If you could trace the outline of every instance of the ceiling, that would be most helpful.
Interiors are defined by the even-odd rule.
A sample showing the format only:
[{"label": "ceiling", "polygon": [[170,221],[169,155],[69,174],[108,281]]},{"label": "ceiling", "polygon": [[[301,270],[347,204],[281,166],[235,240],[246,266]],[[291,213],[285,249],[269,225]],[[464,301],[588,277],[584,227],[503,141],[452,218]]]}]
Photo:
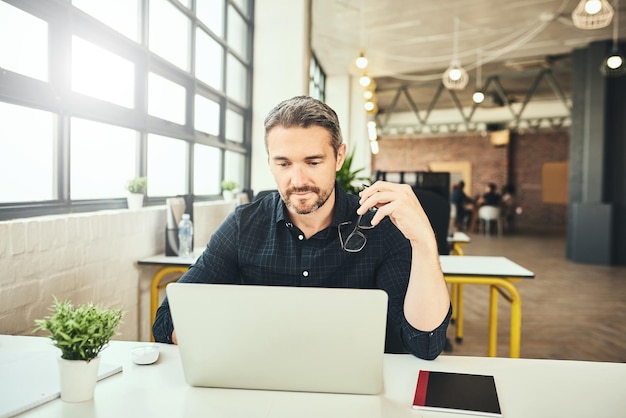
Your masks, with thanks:
[{"label": "ceiling", "polygon": [[[456,57],[469,74],[471,80],[464,90],[455,92],[462,106],[472,106],[471,96],[478,83],[476,68],[480,68],[482,86],[490,77],[497,76],[507,96],[512,102],[523,100],[536,79],[538,71],[548,69],[568,100],[570,95],[571,52],[594,41],[612,39],[614,31],[613,24],[602,29],[588,30],[579,29],[572,25],[571,13],[580,0],[438,0],[312,0],[312,46],[318,60],[328,76],[349,74],[361,75],[353,63],[362,50],[370,61],[366,71],[376,81],[379,115],[390,110],[400,87],[406,88],[412,99],[397,101],[392,111],[405,111],[410,109],[412,100],[420,112],[432,105],[443,74],[453,58],[456,37]],[[555,99],[554,85],[544,78],[536,87],[534,98],[545,96]],[[626,35],[626,0],[619,2],[619,36],[623,40]],[[454,99],[444,90],[436,104],[437,108],[454,108]],[[484,106],[490,106],[489,94]],[[495,82],[490,84],[492,91],[496,86]]]}]

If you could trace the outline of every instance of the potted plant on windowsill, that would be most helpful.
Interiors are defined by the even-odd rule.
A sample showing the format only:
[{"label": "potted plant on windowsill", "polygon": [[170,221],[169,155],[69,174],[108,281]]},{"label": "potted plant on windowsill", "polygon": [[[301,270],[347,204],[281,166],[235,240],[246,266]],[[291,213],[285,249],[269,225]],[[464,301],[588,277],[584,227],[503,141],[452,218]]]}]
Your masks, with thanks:
[{"label": "potted plant on windowsill", "polygon": [[125,313],[119,309],[103,309],[92,304],[82,304],[74,307],[69,301],[60,302],[55,298],[50,310],[52,314],[46,318],[35,320],[35,331],[47,331],[54,345],[62,351],[59,360],[61,399],[68,402],[83,402],[93,398],[96,383],[101,351],[116,333],[116,329]]},{"label": "potted plant on windowsill", "polygon": [[239,185],[238,184],[237,182],[228,180],[224,180],[221,184],[222,189],[222,193],[223,199],[227,202],[231,202],[234,198],[234,194]]},{"label": "potted plant on windowsill", "polygon": [[128,208],[132,210],[141,208],[143,205],[144,197],[147,190],[147,177],[136,177],[136,178],[129,180],[127,184],[127,189],[129,193],[127,199]]}]

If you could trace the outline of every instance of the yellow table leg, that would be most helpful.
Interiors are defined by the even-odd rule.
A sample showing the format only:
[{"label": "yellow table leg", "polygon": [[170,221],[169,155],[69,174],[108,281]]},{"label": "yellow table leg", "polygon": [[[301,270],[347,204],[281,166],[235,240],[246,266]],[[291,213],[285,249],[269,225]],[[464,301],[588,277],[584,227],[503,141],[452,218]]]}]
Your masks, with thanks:
[{"label": "yellow table leg", "polygon": [[458,290],[458,284],[456,283],[452,283],[451,286],[451,294],[450,296],[452,307],[451,321],[455,321],[457,317],[457,312]]},{"label": "yellow table leg", "polygon": [[454,255],[463,256],[464,254],[462,247],[466,244],[465,243],[455,242],[452,247],[452,255]]},{"label": "yellow table leg", "polygon": [[[172,266],[160,268],[152,279],[150,290],[150,328],[154,322],[159,303],[159,291],[172,280],[162,283],[167,276],[176,273],[180,275],[184,274],[188,269],[188,267]],[[155,340],[150,329],[151,341]]]},{"label": "yellow table leg", "polygon": [[498,310],[498,293],[497,286],[491,284],[490,289],[490,297],[489,320],[489,338],[488,357],[495,357],[497,353],[497,342]]},{"label": "yellow table leg", "polygon": [[447,283],[459,285],[457,293],[457,335],[462,337],[463,329],[463,310],[462,306],[463,294],[463,284],[470,284],[490,285],[489,337],[488,348],[489,356],[495,356],[497,352],[497,295],[499,291],[504,290],[508,291],[509,296],[507,299],[511,304],[510,355],[511,358],[520,358],[521,334],[521,297],[516,287],[510,282],[520,280],[513,278],[489,277],[475,277],[447,275],[445,277]]},{"label": "yellow table leg", "polygon": [[457,299],[456,308],[457,312],[456,327],[456,341],[461,342],[463,338],[463,283],[457,283]]}]

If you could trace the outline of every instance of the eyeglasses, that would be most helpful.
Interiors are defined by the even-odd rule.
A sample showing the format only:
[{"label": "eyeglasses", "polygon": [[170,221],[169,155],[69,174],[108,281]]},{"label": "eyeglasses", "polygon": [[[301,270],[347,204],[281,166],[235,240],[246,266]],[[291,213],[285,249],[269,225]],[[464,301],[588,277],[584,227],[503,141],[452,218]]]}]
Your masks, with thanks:
[{"label": "eyeglasses", "polygon": [[341,247],[344,251],[355,253],[361,251],[364,247],[367,241],[367,239],[362,230],[368,230],[374,228],[371,221],[376,212],[376,208],[368,210],[365,214],[359,216],[357,220],[356,225],[344,240],[342,232],[342,227],[352,224],[352,221],[344,222],[338,225],[338,231]]}]

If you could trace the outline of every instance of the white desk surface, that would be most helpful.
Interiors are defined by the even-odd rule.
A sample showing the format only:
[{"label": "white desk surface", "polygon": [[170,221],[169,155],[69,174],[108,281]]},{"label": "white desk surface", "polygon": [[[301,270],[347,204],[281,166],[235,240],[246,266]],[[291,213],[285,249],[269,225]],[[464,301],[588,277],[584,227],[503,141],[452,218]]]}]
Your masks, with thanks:
[{"label": "white desk surface", "polygon": [[150,265],[173,266],[189,266],[195,262],[203,252],[204,248],[195,248],[192,257],[188,258],[185,258],[177,256],[167,256],[164,254],[160,254],[143,258],[136,262],[140,265]]},{"label": "white desk surface", "polygon": [[454,232],[452,236],[447,236],[447,241],[450,243],[458,242],[459,243],[470,243],[471,241],[470,237],[465,233],[463,232]]},{"label": "white desk surface", "polygon": [[[109,417],[123,418],[134,417],[169,418],[173,417],[252,418],[258,417],[303,418],[404,418],[457,418],[461,415],[415,410],[411,407],[419,368],[433,370],[473,373],[494,375],[504,418],[555,418],[624,417],[626,409],[624,386],[626,379],[626,364],[616,363],[451,356],[441,356],[433,361],[420,360],[410,355],[385,355],[384,392],[376,396],[201,388],[193,388],[185,384],[177,346],[158,344],[161,351],[159,360],[154,365],[140,366],[131,363],[130,349],[148,343],[115,341],[101,353],[104,361],[122,364],[124,371],[97,383],[94,400],[76,404],[66,403],[57,399],[24,413],[20,417],[72,418]],[[56,350],[47,337],[0,336],[0,356],[16,352]]]},{"label": "white desk surface", "polygon": [[531,271],[525,268],[505,257],[489,256],[451,256],[441,255],[440,259],[442,270],[445,275],[474,276],[491,276],[507,278],[532,278],[536,275]]}]

